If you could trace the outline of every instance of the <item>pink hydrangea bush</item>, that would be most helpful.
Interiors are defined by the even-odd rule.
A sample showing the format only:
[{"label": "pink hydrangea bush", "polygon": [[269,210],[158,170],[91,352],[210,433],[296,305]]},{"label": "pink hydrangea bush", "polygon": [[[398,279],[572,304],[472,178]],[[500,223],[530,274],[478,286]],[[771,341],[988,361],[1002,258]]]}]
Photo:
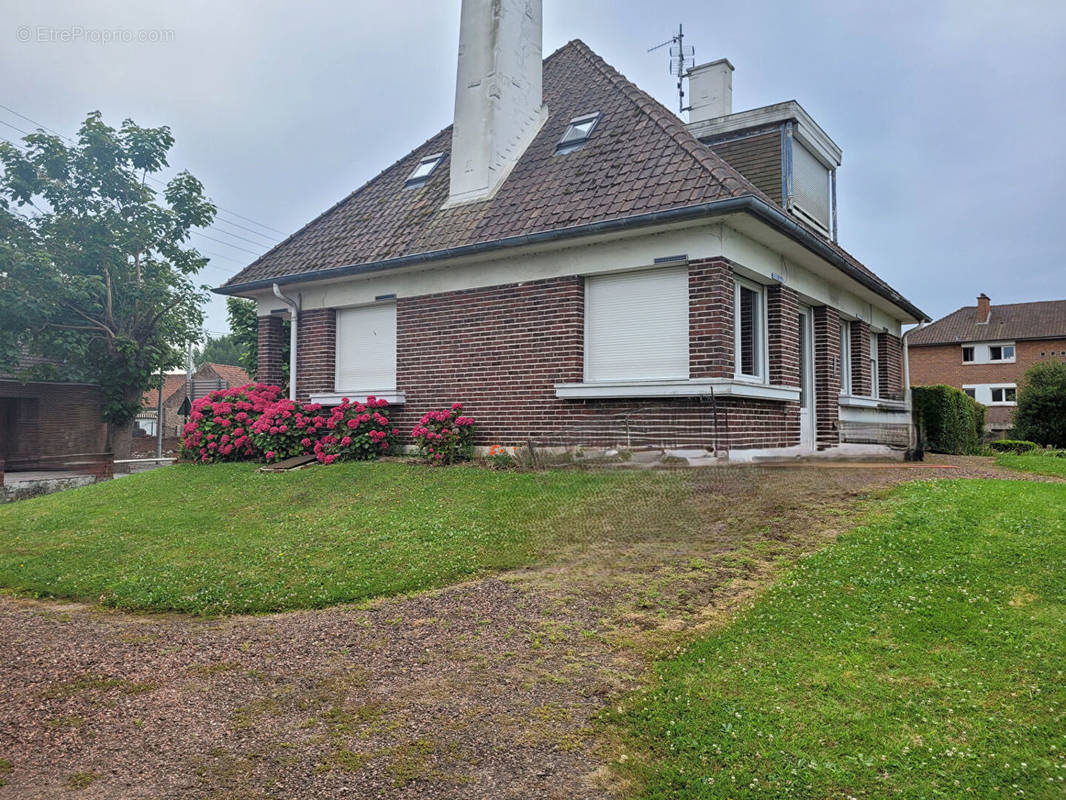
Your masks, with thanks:
[{"label": "pink hydrangea bush", "polygon": [[462,403],[454,403],[450,409],[430,411],[423,415],[419,422],[412,430],[411,435],[422,458],[430,464],[445,465],[471,458],[475,428],[474,418],[462,414]]},{"label": "pink hydrangea bush", "polygon": [[385,400],[369,397],[365,403],[351,403],[346,397],[339,406],[327,409],[316,403],[299,404],[280,396],[280,387],[259,384],[217,391],[194,403],[192,413],[183,433],[183,445],[186,455],[204,463],[231,460],[262,459],[272,463],[298,455],[313,454],[321,463],[328,464],[338,460],[375,458],[389,449],[399,431],[390,426]]},{"label": "pink hydrangea bush", "polygon": [[254,459],[259,455],[252,437],[252,426],[266,408],[276,402],[281,387],[259,383],[212,392],[192,404],[189,421],[184,425],[182,443],[185,457],[205,463]]}]

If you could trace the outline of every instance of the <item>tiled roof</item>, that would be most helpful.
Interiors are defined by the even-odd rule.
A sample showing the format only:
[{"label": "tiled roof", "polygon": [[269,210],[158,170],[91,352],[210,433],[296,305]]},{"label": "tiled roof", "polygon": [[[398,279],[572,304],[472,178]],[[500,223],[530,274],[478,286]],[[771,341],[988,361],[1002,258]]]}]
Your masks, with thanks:
[{"label": "tiled roof", "polygon": [[221,378],[227,382],[229,388],[233,388],[238,386],[242,386],[250,382],[251,379],[246,370],[239,366],[231,365],[219,364],[208,362],[201,366],[201,370],[206,368],[210,368]]},{"label": "tiled roof", "polygon": [[1066,300],[992,305],[988,324],[977,324],[977,306],[963,307],[923,328],[908,334],[908,343],[913,346],[944,344],[963,342],[1058,338],[1066,338]]},{"label": "tiled roof", "polygon": [[[163,402],[165,406],[171,398],[176,392],[180,391],[184,392],[186,381],[186,377],[185,373],[164,374],[163,389]],[[156,409],[158,401],[158,389],[155,387],[145,391],[142,397],[142,408],[147,409]]]},{"label": "tiled roof", "polygon": [[[272,280],[379,262],[664,211],[678,210],[729,198],[756,198],[772,208],[774,202],[708,147],[697,140],[676,116],[634,85],[579,40],[571,41],[544,61],[543,94],[551,115],[494,196],[484,201],[444,209],[449,193],[449,126],[269,251],[225,283],[220,292],[232,293],[249,284],[268,285]],[[574,152],[556,156],[556,146],[571,118],[598,111],[603,115],[586,144]],[[839,246],[819,235],[823,245],[867,279],[880,294],[910,307],[895,291]],[[446,154],[424,186],[405,190],[404,183],[421,158],[441,152]],[[814,230],[796,221],[808,234]]]}]

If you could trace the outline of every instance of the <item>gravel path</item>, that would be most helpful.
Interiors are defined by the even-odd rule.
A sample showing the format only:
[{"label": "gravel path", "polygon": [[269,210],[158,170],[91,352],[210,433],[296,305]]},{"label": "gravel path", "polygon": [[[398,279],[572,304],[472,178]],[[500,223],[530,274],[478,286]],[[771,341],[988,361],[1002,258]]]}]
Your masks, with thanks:
[{"label": "gravel path", "polygon": [[611,699],[640,685],[650,656],[669,651],[693,631],[718,625],[771,581],[781,564],[811,551],[854,523],[867,493],[905,480],[958,477],[1033,477],[998,470],[986,459],[939,459],[953,468],[894,466],[707,469],[692,473],[690,503],[666,509],[654,495],[632,511],[628,524],[564,548],[550,563],[431,592],[362,606],[211,621],[170,615],[132,615],[88,606],[0,597],[0,798],[459,798],[609,798],[625,793],[606,765],[620,754],[598,732],[595,717]]}]

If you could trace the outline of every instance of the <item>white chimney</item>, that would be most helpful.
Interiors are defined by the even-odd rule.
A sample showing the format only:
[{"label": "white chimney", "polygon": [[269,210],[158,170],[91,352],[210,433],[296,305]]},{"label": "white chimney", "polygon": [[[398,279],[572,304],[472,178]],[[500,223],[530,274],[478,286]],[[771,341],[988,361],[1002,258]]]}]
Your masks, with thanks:
[{"label": "white chimney", "polygon": [[732,74],[735,67],[725,58],[694,67],[688,71],[690,101],[689,123],[695,123],[732,114]]},{"label": "white chimney", "polygon": [[547,116],[542,94],[542,0],[462,0],[454,122],[450,158],[450,205],[482,200],[492,196],[539,130]]}]

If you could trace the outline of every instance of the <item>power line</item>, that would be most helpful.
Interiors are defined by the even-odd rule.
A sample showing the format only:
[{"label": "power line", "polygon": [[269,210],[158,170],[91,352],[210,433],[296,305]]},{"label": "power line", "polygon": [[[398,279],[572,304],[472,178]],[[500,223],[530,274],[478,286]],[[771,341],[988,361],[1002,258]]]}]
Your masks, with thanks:
[{"label": "power line", "polygon": [[192,233],[214,242],[215,242],[252,255],[258,258],[261,254],[236,245],[231,244],[222,240],[216,239],[198,231],[194,230],[190,232]]},{"label": "power line", "polygon": [[277,243],[279,240],[274,237],[271,237],[254,230],[254,229],[217,217],[214,221],[236,227],[266,239],[272,243]]}]

